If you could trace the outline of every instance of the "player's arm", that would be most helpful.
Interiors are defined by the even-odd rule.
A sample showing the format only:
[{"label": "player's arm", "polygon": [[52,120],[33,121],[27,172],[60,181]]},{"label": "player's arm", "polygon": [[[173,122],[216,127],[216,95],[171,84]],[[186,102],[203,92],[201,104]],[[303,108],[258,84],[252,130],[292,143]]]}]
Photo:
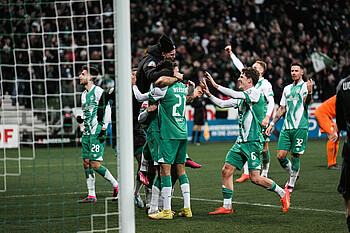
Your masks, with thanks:
[{"label": "player's arm", "polygon": [[267,105],[267,110],[266,115],[262,122],[262,124],[264,127],[268,126],[270,117],[273,111],[275,103],[274,102],[274,97],[271,95],[267,97],[268,104]]},{"label": "player's arm", "polygon": [[212,95],[209,90],[205,81],[206,80],[202,80],[201,79],[200,84],[202,88],[204,93],[207,95],[209,99],[212,103],[220,108],[237,107],[237,102],[235,99],[223,100],[220,99]]},{"label": "player's arm", "polygon": [[[150,60],[149,62],[145,62],[143,66],[143,68],[146,78],[152,83],[156,82],[159,78],[163,76],[174,77],[174,72],[172,71],[160,71],[156,69],[156,65],[155,61]],[[154,64],[154,65],[151,64],[155,63]]]},{"label": "player's arm", "polygon": [[196,87],[195,89],[195,84],[191,81],[189,80],[187,84],[187,96],[186,103],[190,103],[192,101],[196,98],[201,96],[203,93],[202,91],[197,89]]},{"label": "player's arm", "polygon": [[271,135],[271,131],[274,125],[278,122],[281,117],[285,115],[286,111],[286,106],[282,106],[282,104],[276,113],[275,117],[274,118],[270,123],[268,127],[265,132],[266,132],[266,135],[269,136]]},{"label": "player's arm", "polygon": [[141,113],[140,113],[138,117],[138,121],[140,124],[144,123],[147,119],[150,113],[156,111],[157,109],[157,104],[156,102],[151,104],[150,105],[150,106]]},{"label": "player's arm", "polygon": [[103,124],[103,120],[104,120],[106,106],[108,105],[108,101],[112,99],[115,100],[115,95],[114,88],[111,89],[103,92],[99,100],[98,104],[97,117],[97,122],[98,120],[99,124]]},{"label": "player's arm", "polygon": [[244,66],[243,64],[232,51],[232,49],[231,45],[229,45],[225,47],[226,52],[227,51],[235,66],[241,73]]},{"label": "player's arm", "polygon": [[307,86],[307,95],[304,96],[303,101],[304,107],[308,106],[311,102],[312,98],[313,85],[312,80],[308,80],[306,84]]},{"label": "player's arm", "polygon": [[205,76],[206,76],[208,81],[210,82],[212,86],[225,95],[235,99],[246,99],[246,95],[244,95],[244,93],[240,91],[235,91],[231,89],[223,87],[217,84],[214,80],[210,74],[211,73],[205,72]]},{"label": "player's arm", "polygon": [[154,84],[155,87],[162,87],[169,86],[178,81],[183,79],[183,75],[178,75],[177,77],[173,77],[165,76],[160,77]]}]

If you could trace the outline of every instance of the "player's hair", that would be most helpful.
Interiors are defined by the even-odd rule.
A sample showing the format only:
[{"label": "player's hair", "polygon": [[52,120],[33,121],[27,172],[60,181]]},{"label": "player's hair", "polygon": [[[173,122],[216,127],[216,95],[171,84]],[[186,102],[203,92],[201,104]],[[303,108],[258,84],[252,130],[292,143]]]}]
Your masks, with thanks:
[{"label": "player's hair", "polygon": [[254,63],[256,63],[260,65],[263,69],[262,75],[266,72],[267,68],[267,64],[263,61],[259,60]]},{"label": "player's hair", "polygon": [[259,78],[259,72],[255,69],[251,67],[247,67],[242,69],[242,74],[245,74],[247,78],[251,78],[253,82],[254,87],[258,82]]},{"label": "player's hair", "polygon": [[304,67],[302,63],[300,62],[294,62],[290,65],[290,69],[292,66],[298,66],[301,68],[299,69],[304,69]]},{"label": "player's hair", "polygon": [[178,63],[173,62],[170,60],[163,60],[159,62],[157,66],[157,70],[168,71],[173,71],[175,67],[179,66],[176,64]]},{"label": "player's hair", "polygon": [[138,68],[132,68],[132,72],[137,71],[138,71]]},{"label": "player's hair", "polygon": [[93,81],[98,77],[99,73],[98,69],[92,66],[90,66],[88,67],[87,65],[83,65],[85,66],[82,66],[81,71],[85,70],[88,71],[89,76],[91,76],[93,80]]}]

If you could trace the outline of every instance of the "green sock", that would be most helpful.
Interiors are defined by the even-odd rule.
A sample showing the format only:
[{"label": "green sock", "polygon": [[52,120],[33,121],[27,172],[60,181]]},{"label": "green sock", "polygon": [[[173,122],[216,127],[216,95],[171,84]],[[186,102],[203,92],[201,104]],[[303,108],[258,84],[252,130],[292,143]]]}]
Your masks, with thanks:
[{"label": "green sock", "polygon": [[231,199],[233,195],[233,190],[225,188],[225,187],[222,188],[223,198],[226,199]]},{"label": "green sock", "polygon": [[94,178],[94,174],[93,169],[84,169],[85,174],[86,178],[87,179],[91,173],[92,178],[93,176]]},{"label": "green sock", "polygon": [[276,184],[274,181],[272,185],[269,189],[268,187],[267,190],[272,191],[274,191],[276,188]]},{"label": "green sock", "polygon": [[154,180],[153,185],[159,188],[159,190],[161,190],[161,186],[159,177],[157,175],[156,178]]},{"label": "green sock", "polygon": [[172,187],[171,181],[171,177],[170,175],[166,175],[166,176],[161,177],[161,187]]},{"label": "green sock", "polygon": [[189,181],[187,175],[188,174],[184,174],[179,177],[180,185],[187,183],[189,183]]},{"label": "green sock", "polygon": [[300,167],[300,158],[291,157],[292,162],[292,166],[291,166],[293,171],[298,171]]},{"label": "green sock", "polygon": [[268,149],[267,151],[263,152],[262,155],[262,160],[263,164],[266,164],[270,162],[270,153]]},{"label": "green sock", "polygon": [[95,171],[103,177],[104,177],[107,170],[108,169],[103,166],[101,164],[100,167],[98,169],[94,169]]},{"label": "green sock", "polygon": [[279,162],[282,167],[285,168],[289,162],[290,161],[286,158],[282,159],[278,159]]}]

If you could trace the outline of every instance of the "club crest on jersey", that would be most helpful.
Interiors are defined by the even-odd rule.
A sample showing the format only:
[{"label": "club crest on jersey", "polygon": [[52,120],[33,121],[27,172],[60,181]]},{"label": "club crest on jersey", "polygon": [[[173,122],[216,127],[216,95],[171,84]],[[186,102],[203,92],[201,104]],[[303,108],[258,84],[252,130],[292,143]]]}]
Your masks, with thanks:
[{"label": "club crest on jersey", "polygon": [[148,65],[148,66],[155,67],[156,67],[156,65],[155,61],[151,61]]},{"label": "club crest on jersey", "polygon": [[252,92],[252,91],[253,90],[249,89],[245,91],[249,96]]}]

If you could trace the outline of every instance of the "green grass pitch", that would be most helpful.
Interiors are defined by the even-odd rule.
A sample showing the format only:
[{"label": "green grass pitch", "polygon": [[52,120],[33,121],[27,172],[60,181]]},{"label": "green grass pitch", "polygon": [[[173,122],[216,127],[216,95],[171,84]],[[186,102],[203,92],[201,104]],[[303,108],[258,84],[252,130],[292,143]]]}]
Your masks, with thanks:
[{"label": "green grass pitch", "polygon": [[[294,191],[291,196],[291,209],[286,213],[282,213],[282,206],[277,195],[247,181],[234,185],[233,205],[234,214],[226,216],[212,216],[207,214],[222,205],[221,180],[221,170],[226,154],[233,142],[204,143],[200,146],[189,145],[188,151],[191,158],[204,166],[199,169],[187,169],[191,190],[191,203],[193,214],[193,218],[188,219],[175,216],[173,220],[149,220],[144,209],[135,208],[136,232],[281,232],[347,232],[345,220],[345,209],[342,202],[342,197],[337,191],[340,174],[340,170],[327,170],[326,139],[321,140],[309,140],[305,154],[301,157],[301,172]],[[0,189],[6,188],[6,192],[0,192],[0,226],[3,232],[72,232],[98,230],[106,227],[113,228],[118,226],[117,203],[105,199],[112,195],[112,186],[96,174],[96,190],[98,201],[93,204],[76,204],[77,200],[85,197],[87,193],[85,180],[79,147],[65,148],[50,147],[36,150],[35,159],[22,159],[20,164],[16,158],[18,150],[6,150],[6,164],[4,160],[4,150],[0,150]],[[276,158],[277,141],[270,142],[271,162],[269,176],[283,188],[289,176],[280,166]],[[116,161],[111,148],[107,148],[104,164],[112,173],[117,174]],[[179,186],[176,184],[171,208],[178,213],[181,209],[183,203]],[[33,151],[22,148],[21,155],[30,158]],[[342,140],[336,161],[341,164]],[[234,180],[240,176],[242,172],[238,171],[234,174]],[[5,170],[9,175],[4,179],[3,175]],[[106,218],[103,213],[111,213]]]}]

